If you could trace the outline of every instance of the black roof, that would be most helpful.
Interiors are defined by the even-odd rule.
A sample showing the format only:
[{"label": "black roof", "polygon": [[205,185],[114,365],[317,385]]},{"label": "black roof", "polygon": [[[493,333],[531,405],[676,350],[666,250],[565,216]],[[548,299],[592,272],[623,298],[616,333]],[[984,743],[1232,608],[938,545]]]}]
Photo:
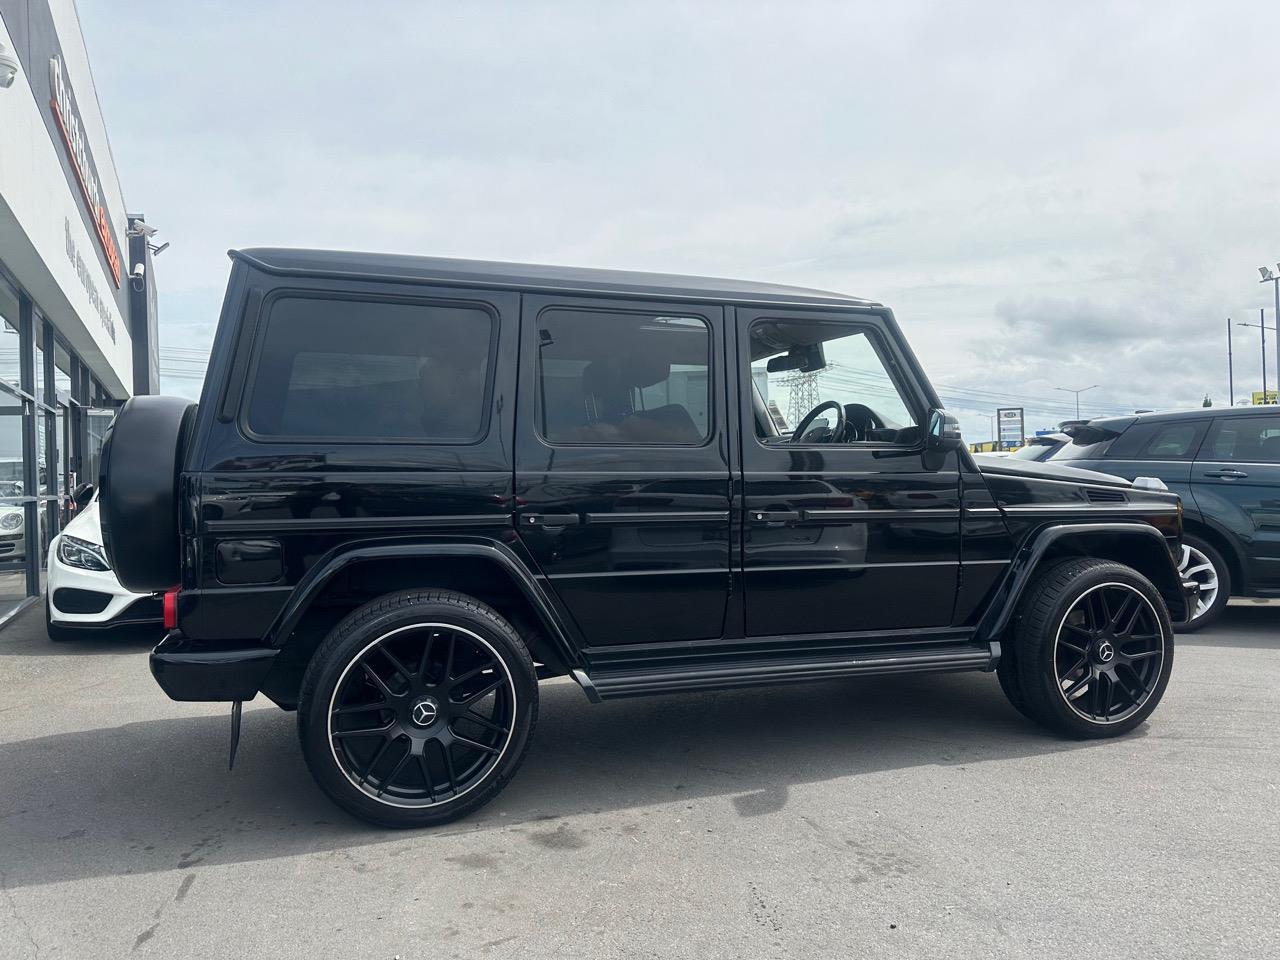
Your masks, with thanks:
[{"label": "black roof", "polygon": [[780,303],[849,307],[880,306],[876,302],[826,291],[770,283],[604,269],[582,268],[390,254],[278,248],[253,248],[229,251],[229,255],[275,275],[338,277],[450,284],[560,292],[657,297],[680,300],[712,300],[743,303]]}]

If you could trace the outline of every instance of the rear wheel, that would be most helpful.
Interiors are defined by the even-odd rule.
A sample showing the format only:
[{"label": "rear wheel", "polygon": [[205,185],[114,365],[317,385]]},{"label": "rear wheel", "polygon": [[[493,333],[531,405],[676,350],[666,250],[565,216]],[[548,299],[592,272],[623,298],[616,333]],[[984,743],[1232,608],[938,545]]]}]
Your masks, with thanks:
[{"label": "rear wheel", "polygon": [[1231,586],[1229,569],[1219,551],[1210,543],[1193,535],[1184,535],[1179,560],[1179,572],[1183,579],[1195,581],[1200,586],[1200,592],[1193,615],[1187,622],[1177,624],[1175,629],[1181,633],[1193,632],[1212,624],[1220,617],[1229,599]]},{"label": "rear wheel", "polygon": [[495,611],[473,599],[457,593],[419,590],[387,595],[360,608],[336,626],[318,650],[304,678],[299,708],[299,732],[305,759],[318,784],[334,801],[356,816],[389,827],[414,827],[440,824],[468,814],[494,797],[515,773],[529,745],[537,713],[537,684],[533,663],[520,637]]},{"label": "rear wheel", "polygon": [[1022,602],[1015,631],[1016,692],[1023,698],[1022,711],[1053,731],[1076,738],[1112,737],[1128,732],[1146,720],[1162,698],[1172,668],[1173,634],[1166,606],[1155,587],[1139,571],[1112,561],[1083,558],[1064,561],[1045,570],[1029,587]]}]

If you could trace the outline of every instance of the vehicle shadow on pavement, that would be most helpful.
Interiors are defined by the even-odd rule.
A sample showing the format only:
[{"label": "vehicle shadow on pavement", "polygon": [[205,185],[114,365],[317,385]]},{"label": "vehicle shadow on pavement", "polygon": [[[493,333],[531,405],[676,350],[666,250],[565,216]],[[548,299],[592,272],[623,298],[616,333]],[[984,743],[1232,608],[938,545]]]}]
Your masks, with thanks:
[{"label": "vehicle shadow on pavement", "polygon": [[[507,790],[475,816],[447,827],[416,833],[379,830],[349,818],[322,795],[306,771],[295,737],[295,716],[271,709],[246,710],[240,758],[233,773],[226,770],[228,722],[225,716],[153,720],[0,744],[0,873],[7,887],[253,861],[375,844],[414,844],[441,836],[546,827],[541,821],[675,803],[726,802],[745,818],[782,810],[793,786],[915,766],[974,764],[1099,746],[1053,739],[1020,717],[1005,702],[992,675],[893,677],[589,704],[578,687],[565,680],[544,684],[539,725],[529,757]],[[859,803],[856,780],[848,784],[851,808]]]},{"label": "vehicle shadow on pavement", "polygon": [[1280,605],[1233,604],[1224,609],[1221,618],[1213,625],[1201,631],[1188,634],[1179,634],[1175,641],[1175,652],[1177,646],[1235,647],[1253,649],[1280,649]]}]

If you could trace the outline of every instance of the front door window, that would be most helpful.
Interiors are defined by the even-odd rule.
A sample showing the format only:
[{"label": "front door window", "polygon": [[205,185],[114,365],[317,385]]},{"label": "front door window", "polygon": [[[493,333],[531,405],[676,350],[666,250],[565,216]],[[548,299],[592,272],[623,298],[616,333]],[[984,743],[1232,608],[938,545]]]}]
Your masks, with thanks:
[{"label": "front door window", "polygon": [[756,394],[756,433],[763,443],[778,444],[916,443],[919,439],[919,420],[892,376],[873,331],[849,324],[814,321],[762,320],[752,325],[750,333],[752,387]]}]

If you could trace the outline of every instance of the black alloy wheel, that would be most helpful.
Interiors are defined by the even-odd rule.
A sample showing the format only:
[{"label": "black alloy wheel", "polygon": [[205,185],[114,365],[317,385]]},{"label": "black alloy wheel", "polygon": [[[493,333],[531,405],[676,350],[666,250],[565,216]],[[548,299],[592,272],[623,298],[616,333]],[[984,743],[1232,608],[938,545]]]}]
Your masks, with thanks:
[{"label": "black alloy wheel", "polygon": [[377,599],[351,614],[331,632],[314,656],[304,679],[299,710],[299,730],[305,757],[316,780],[330,797],[355,815],[386,826],[411,827],[447,822],[472,811],[493,797],[515,773],[529,744],[537,710],[537,683],[532,660],[515,630],[492,609],[465,595],[438,591],[408,591]]},{"label": "black alloy wheel", "polygon": [[494,648],[478,634],[447,622],[402,626],[373,640],[345,669],[334,691],[329,712],[329,737],[335,760],[354,785],[376,799],[403,806],[430,806],[462,795],[479,783],[506,749],[513,729],[515,694],[512,678]]},{"label": "black alloy wheel", "polygon": [[1115,582],[1094,586],[1080,596],[1063,617],[1056,635],[1054,666],[1060,692],[1067,706],[1084,719],[1097,723],[1116,723],[1127,719],[1143,707],[1156,688],[1161,674],[1165,645],[1159,615],[1150,600],[1131,584]]},{"label": "black alloy wheel", "polygon": [[1027,717],[1063,735],[1078,738],[1115,737],[1136,728],[1155,710],[1167,686],[1173,663],[1174,635],[1167,608],[1153,584],[1139,571],[1114,561],[1091,558],[1071,558],[1048,565],[1026,589],[998,668],[1001,685],[1013,705]]}]

